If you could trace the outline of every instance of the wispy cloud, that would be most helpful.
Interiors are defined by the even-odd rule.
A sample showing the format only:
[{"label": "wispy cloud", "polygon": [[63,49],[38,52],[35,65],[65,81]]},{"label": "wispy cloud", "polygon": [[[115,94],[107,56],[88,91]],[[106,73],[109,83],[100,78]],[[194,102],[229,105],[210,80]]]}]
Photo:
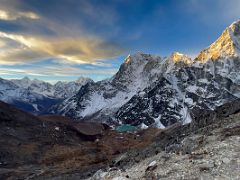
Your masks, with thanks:
[{"label": "wispy cloud", "polygon": [[5,20],[9,21],[16,20],[20,18],[36,19],[37,19],[41,18],[35,13],[30,11],[26,12],[16,11],[8,11],[0,9],[0,20]]},{"label": "wispy cloud", "polygon": [[[4,50],[0,50],[0,64],[4,64],[8,65],[13,64],[22,64],[44,60],[50,58],[71,63],[102,65],[103,64],[102,60],[114,58],[123,53],[125,49],[115,42],[112,41],[107,38],[88,31],[83,25],[83,21],[85,21],[85,27],[88,22],[86,18],[97,23],[108,26],[113,25],[117,18],[117,15],[114,10],[105,5],[100,7],[96,6],[89,2],[80,1],[79,4],[73,1],[62,1],[70,8],[74,8],[80,14],[84,14],[78,18],[71,14],[71,10],[67,12],[65,11],[60,15],[58,9],[63,7],[56,4],[55,10],[56,8],[56,13],[61,16],[60,20],[56,16],[52,16],[50,12],[44,13],[36,7],[34,7],[23,1],[11,0],[11,4],[7,0],[3,0],[0,4],[0,20],[11,21],[25,30],[17,29],[11,32],[0,30],[0,46],[4,46]],[[23,19],[32,19],[37,21],[27,21]],[[39,29],[45,30],[41,33]],[[11,40],[11,44],[7,43]],[[81,9],[78,9],[78,4]]]},{"label": "wispy cloud", "polygon": [[4,43],[4,39],[10,40],[14,41],[17,47],[13,49],[11,45],[9,48],[5,47],[6,50],[0,53],[0,63],[3,64],[7,63],[12,64],[28,63],[34,61],[44,60],[47,58],[52,58],[61,59],[72,62],[77,63],[94,63],[100,60],[116,57],[118,55],[123,52],[123,49],[112,43],[107,42],[100,38],[96,37],[77,37],[73,38],[69,37],[47,37],[19,35],[0,32],[0,38],[2,38],[2,43]]},{"label": "wispy cloud", "polygon": [[35,76],[61,76],[59,77],[76,76],[74,77],[84,76],[92,74],[99,75],[112,75],[116,73],[117,69],[103,69],[105,70],[98,69],[86,69],[78,68],[71,66],[64,66],[60,65],[58,66],[45,66],[37,67],[37,66],[29,68],[30,67],[19,69],[15,67],[7,67],[9,68],[4,67],[0,67],[0,70],[1,74],[7,75],[11,75],[15,74],[22,76],[28,75]]}]

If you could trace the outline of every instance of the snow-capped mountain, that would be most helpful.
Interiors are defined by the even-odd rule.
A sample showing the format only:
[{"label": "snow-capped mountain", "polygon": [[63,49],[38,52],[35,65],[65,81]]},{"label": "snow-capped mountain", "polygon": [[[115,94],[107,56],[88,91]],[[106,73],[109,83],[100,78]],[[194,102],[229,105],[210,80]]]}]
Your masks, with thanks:
[{"label": "snow-capped mountain", "polygon": [[28,89],[29,91],[33,92],[47,96],[53,96],[53,90],[55,90],[51,87],[53,87],[50,83],[46,82],[36,79],[34,79],[32,80],[27,77],[25,77],[21,79],[15,79],[9,80],[18,86],[19,87],[24,89]]},{"label": "snow-capped mountain", "polygon": [[234,23],[225,30],[216,42],[211,45],[200,53],[195,60],[191,60],[190,58],[183,54],[176,52],[166,58],[140,53],[128,56],[115,76],[108,80],[102,81],[95,83],[89,83],[81,88],[79,92],[74,96],[64,101],[52,110],[54,112],[79,119],[84,119],[107,122],[111,124],[120,123],[126,123],[145,127],[152,126],[163,128],[177,122],[189,123],[194,115],[195,110],[204,109],[213,110],[218,106],[240,97],[240,50],[240,21]]},{"label": "snow-capped mountain", "polygon": [[53,95],[54,97],[63,98],[63,99],[71,97],[77,93],[80,89],[80,88],[88,83],[93,82],[93,80],[89,78],[83,77],[81,77],[76,80],[77,81],[73,81],[67,82],[59,81],[55,84],[54,84],[52,88],[53,90]]},{"label": "snow-capped mountain", "polygon": [[238,21],[233,23],[228,27],[227,27],[219,38],[207,48],[200,52],[200,53],[195,60],[205,62],[209,60],[209,59],[216,60],[227,57],[239,57],[240,51],[240,22]]},{"label": "snow-capped mountain", "polygon": [[[168,58],[163,59],[160,57],[147,54],[138,53],[133,55],[129,55],[121,66],[118,72],[111,79],[95,83],[91,83],[83,86],[77,94],[69,99],[62,102],[53,112],[80,119],[95,120],[103,120],[109,123],[119,123],[123,122],[138,125],[131,120],[127,122],[119,115],[119,111],[123,108],[137,96],[142,97],[147,93],[145,90],[155,86],[158,81],[166,74],[171,74],[172,71],[176,71],[181,68],[189,66],[192,62],[187,56],[179,53],[174,53]],[[141,104],[141,109],[146,109],[147,107]],[[139,111],[137,114],[141,116]]]},{"label": "snow-capped mountain", "polygon": [[[74,96],[66,100],[55,109],[54,108],[54,112],[77,118],[82,118],[94,120],[101,118],[106,119],[113,117],[115,112],[122,106],[128,102],[136,93],[142,90],[148,86],[150,82],[153,82],[157,80],[156,74],[158,73],[159,63],[161,58],[157,56],[153,56],[145,54],[138,53],[133,56],[128,56],[125,61],[121,66],[117,74],[108,80],[101,81],[94,83],[90,83],[82,87],[78,93]],[[91,115],[96,114],[93,116]]]},{"label": "snow-capped mountain", "polygon": [[30,112],[37,113],[43,113],[47,111],[51,106],[61,102],[63,99],[68,98],[74,95],[81,87],[87,83],[92,81],[91,79],[82,77],[75,81],[69,82],[60,82],[60,81],[53,85],[47,82],[41,81],[36,79],[32,80],[27,77],[25,77],[22,79],[5,80],[0,78],[0,100],[14,105],[17,107]]},{"label": "snow-capped mountain", "polygon": [[25,88],[30,90],[30,91],[38,93],[49,97],[58,98],[62,98],[62,99],[70,97],[74,95],[81,87],[89,82],[94,82],[89,78],[81,77],[79,78],[75,81],[66,82],[62,81],[59,81],[53,85],[47,82],[36,79],[31,80],[27,77],[22,78],[24,79],[12,79],[11,82],[22,88]]}]

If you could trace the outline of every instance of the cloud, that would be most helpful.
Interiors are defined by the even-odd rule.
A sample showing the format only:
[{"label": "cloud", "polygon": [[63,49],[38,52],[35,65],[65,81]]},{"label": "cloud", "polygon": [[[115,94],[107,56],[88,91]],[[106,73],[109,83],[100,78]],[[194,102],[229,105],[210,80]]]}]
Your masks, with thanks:
[{"label": "cloud", "polygon": [[0,64],[9,65],[19,64],[32,62],[35,61],[41,61],[48,58],[48,57],[44,55],[46,54],[42,54],[38,52],[29,50],[30,49],[26,49],[22,48],[24,49],[13,49],[5,51],[0,53]]},{"label": "cloud", "polygon": [[2,39],[2,43],[8,41],[6,40],[15,42],[15,48],[12,48],[12,44],[6,47],[4,51],[0,51],[0,64],[17,64],[33,62],[50,58],[60,59],[75,63],[81,63],[98,64],[97,61],[110,58],[114,58],[124,51],[117,45],[113,43],[107,42],[102,39],[98,37],[77,37],[73,38],[69,37],[54,37],[32,36],[22,35],[0,32],[0,39]]},{"label": "cloud", "polygon": [[40,19],[39,15],[35,14],[37,13],[32,12],[28,11],[30,12],[23,12],[11,11],[1,10],[0,8],[0,20],[5,20],[9,21],[16,20],[21,18],[36,19]]},{"label": "cloud", "polygon": [[[114,9],[109,5],[102,4],[100,5],[84,1],[63,1],[61,4],[57,3],[49,3],[47,6],[41,2],[38,5],[32,2],[26,3],[25,1],[9,0],[1,0],[0,5],[0,20],[7,21],[8,24],[2,26],[0,30],[0,64],[12,65],[13,64],[21,64],[39,61],[43,61],[50,58],[69,63],[89,64],[102,65],[103,60],[114,58],[122,54],[125,50],[122,46],[107,37],[112,33],[114,28],[111,29],[106,36],[100,33],[97,33],[99,25],[101,26],[105,26],[106,29],[113,25],[117,20],[117,14]],[[70,9],[69,11],[65,11],[65,8]],[[10,26],[9,31],[7,26]]]},{"label": "cloud", "polygon": [[17,75],[24,76],[28,75],[35,76],[57,77],[55,76],[62,77],[70,77],[75,76],[75,77],[91,75],[93,74],[100,75],[107,75],[107,76],[115,74],[117,71],[117,69],[103,69],[105,70],[97,69],[87,69],[79,68],[72,66],[68,66],[64,65],[64,66],[60,64],[61,65],[57,65],[53,66],[53,65],[37,67],[39,66],[30,67],[27,67],[19,69],[15,67],[0,67],[1,74],[4,75]]}]

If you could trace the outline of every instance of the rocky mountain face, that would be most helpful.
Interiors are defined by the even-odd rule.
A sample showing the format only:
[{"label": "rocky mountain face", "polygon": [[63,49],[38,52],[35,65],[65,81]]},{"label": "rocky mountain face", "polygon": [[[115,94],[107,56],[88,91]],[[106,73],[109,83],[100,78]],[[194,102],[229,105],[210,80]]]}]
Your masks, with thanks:
[{"label": "rocky mountain face", "polygon": [[108,80],[101,81],[94,83],[89,83],[81,88],[79,92],[74,96],[66,100],[61,104],[53,110],[53,112],[62,114],[68,116],[77,118],[81,118],[94,120],[103,119],[107,121],[114,122],[118,120],[111,121],[115,112],[121,107],[129,101],[135,94],[139,92],[145,88],[151,83],[157,80],[158,69],[161,68],[161,64],[157,63],[161,61],[161,58],[157,56],[153,56],[139,53],[133,56],[128,56],[125,61],[121,66],[117,74]]},{"label": "rocky mountain face", "polygon": [[70,82],[60,82],[60,81],[53,85],[49,83],[35,79],[31,80],[26,77],[22,79],[5,80],[0,78],[0,100],[14,105],[19,108],[33,113],[40,114],[46,112],[51,106],[61,102],[63,99],[68,98],[74,95],[81,87],[89,82],[92,82],[92,80],[88,78],[80,78],[76,81]]},{"label": "rocky mountain face", "polygon": [[240,24],[239,22],[235,22],[228,27],[227,27],[219,38],[206,49],[201,52],[196,59],[199,61],[205,62],[210,59],[214,60],[218,60],[217,59],[230,56],[230,57],[234,56],[238,56],[240,51]]},{"label": "rocky mountain face", "polygon": [[217,107],[240,97],[240,76],[239,72],[240,68],[240,21],[234,23],[226,29],[216,42],[212,44],[198,55],[196,59],[192,60],[185,55],[177,52],[166,58],[146,54],[136,53],[138,54],[128,56],[115,76],[108,80],[102,81],[95,83],[89,83],[82,87],[76,95],[64,101],[58,106],[51,110],[53,112],[80,119],[99,121],[104,121],[110,124],[126,123],[144,127],[149,126],[163,128],[178,122],[185,124],[191,122],[193,117],[196,116],[195,112],[201,110],[213,110]]}]

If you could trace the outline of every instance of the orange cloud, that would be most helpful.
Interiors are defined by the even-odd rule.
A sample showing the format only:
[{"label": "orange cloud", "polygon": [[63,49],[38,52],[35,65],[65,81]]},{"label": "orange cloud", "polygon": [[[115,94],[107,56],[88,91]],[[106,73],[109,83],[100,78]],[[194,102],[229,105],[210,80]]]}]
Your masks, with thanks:
[{"label": "orange cloud", "polygon": [[2,37],[2,42],[7,39],[12,41],[16,43],[18,47],[12,48],[12,45],[4,48],[7,50],[0,51],[0,64],[14,64],[25,63],[31,61],[37,61],[41,59],[51,58],[62,59],[69,62],[78,63],[88,63],[92,64],[97,63],[98,60],[113,58],[117,56],[123,52],[123,49],[118,46],[114,44],[109,43],[100,38],[96,37],[78,37],[74,38],[66,37],[52,37],[30,36],[14,34],[4,33],[6,32],[0,32],[0,40]]}]

